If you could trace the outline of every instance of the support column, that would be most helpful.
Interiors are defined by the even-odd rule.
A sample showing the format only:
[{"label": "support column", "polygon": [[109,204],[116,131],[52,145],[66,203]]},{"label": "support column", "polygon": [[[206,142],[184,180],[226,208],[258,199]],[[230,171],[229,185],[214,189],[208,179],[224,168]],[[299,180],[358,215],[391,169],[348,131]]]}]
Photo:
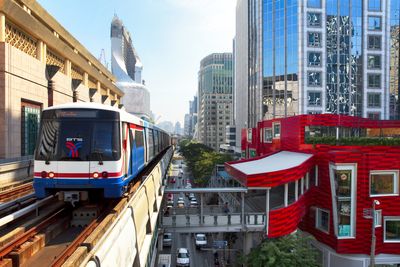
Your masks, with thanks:
[{"label": "support column", "polygon": [[68,59],[66,59],[65,62],[65,74],[67,77],[71,77],[72,73],[72,64],[70,60]]},{"label": "support column", "polygon": [[203,208],[204,210],[203,200],[204,198],[203,197],[204,193],[200,193],[200,225],[202,225],[204,221],[203,218],[204,212]]},{"label": "support column", "polygon": [[45,63],[44,50],[44,42],[42,40],[38,40],[37,42],[37,46],[36,57],[40,62]]},{"label": "support column", "polygon": [[83,85],[88,88],[89,87],[88,84],[88,74],[89,73],[85,72],[83,74]]},{"label": "support column", "polygon": [[266,192],[266,210],[265,227],[265,232],[267,236],[268,234],[268,230],[269,218],[270,202],[270,189],[267,189]]},{"label": "support column", "polygon": [[5,20],[5,15],[4,13],[0,13],[0,42],[5,42],[6,38],[6,34],[5,29],[6,29]]},{"label": "support column", "polygon": [[242,228],[246,227],[245,226],[245,219],[244,208],[245,210],[244,203],[245,203],[244,199],[245,193],[243,192],[241,192],[241,210],[242,224]]}]

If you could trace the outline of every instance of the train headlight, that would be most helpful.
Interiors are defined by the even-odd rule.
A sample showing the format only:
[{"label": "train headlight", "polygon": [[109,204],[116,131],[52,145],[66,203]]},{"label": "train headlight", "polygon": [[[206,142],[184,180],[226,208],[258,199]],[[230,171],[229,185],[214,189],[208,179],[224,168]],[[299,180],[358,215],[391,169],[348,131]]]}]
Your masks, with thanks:
[{"label": "train headlight", "polygon": [[94,172],[93,174],[93,178],[99,178],[99,173],[98,172]]},{"label": "train headlight", "polygon": [[104,171],[103,173],[102,171],[102,178],[107,178],[108,176],[108,172]]},{"label": "train headlight", "polygon": [[46,171],[42,171],[41,174],[41,178],[46,178],[47,176],[47,172]]},{"label": "train headlight", "polygon": [[55,176],[54,172],[49,172],[48,175],[49,178],[54,178]]}]

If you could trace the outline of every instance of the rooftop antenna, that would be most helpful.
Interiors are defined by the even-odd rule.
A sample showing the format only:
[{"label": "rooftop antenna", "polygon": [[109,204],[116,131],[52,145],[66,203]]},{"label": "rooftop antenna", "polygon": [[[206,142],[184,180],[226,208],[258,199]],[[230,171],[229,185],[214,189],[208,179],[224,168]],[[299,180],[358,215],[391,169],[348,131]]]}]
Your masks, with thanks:
[{"label": "rooftop antenna", "polygon": [[102,65],[103,64],[108,70],[108,64],[109,66],[107,59],[106,61],[105,51],[104,47],[101,51],[100,55],[98,59]]}]

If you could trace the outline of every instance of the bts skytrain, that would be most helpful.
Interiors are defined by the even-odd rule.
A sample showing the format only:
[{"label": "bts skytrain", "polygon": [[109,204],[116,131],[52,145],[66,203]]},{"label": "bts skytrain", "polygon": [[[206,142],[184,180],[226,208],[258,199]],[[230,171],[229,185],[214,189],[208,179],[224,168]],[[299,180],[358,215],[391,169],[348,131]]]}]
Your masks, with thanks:
[{"label": "bts skytrain", "polygon": [[170,136],[166,132],[147,122],[122,110],[113,107],[95,103],[70,103],[43,109],[41,123],[34,161],[34,179],[33,184],[37,198],[42,198],[61,191],[64,196],[65,200],[74,201],[85,200],[91,192],[98,192],[106,198],[119,198],[126,192],[128,185],[146,165],[160,153],[170,146]]}]

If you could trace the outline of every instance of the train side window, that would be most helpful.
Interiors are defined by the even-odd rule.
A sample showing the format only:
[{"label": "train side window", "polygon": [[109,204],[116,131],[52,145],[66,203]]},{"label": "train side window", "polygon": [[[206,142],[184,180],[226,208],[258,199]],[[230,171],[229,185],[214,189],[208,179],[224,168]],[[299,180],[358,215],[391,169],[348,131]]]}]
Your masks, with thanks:
[{"label": "train side window", "polygon": [[144,145],[143,135],[143,131],[140,131],[136,130],[135,133],[135,137],[136,147],[143,147]]}]

